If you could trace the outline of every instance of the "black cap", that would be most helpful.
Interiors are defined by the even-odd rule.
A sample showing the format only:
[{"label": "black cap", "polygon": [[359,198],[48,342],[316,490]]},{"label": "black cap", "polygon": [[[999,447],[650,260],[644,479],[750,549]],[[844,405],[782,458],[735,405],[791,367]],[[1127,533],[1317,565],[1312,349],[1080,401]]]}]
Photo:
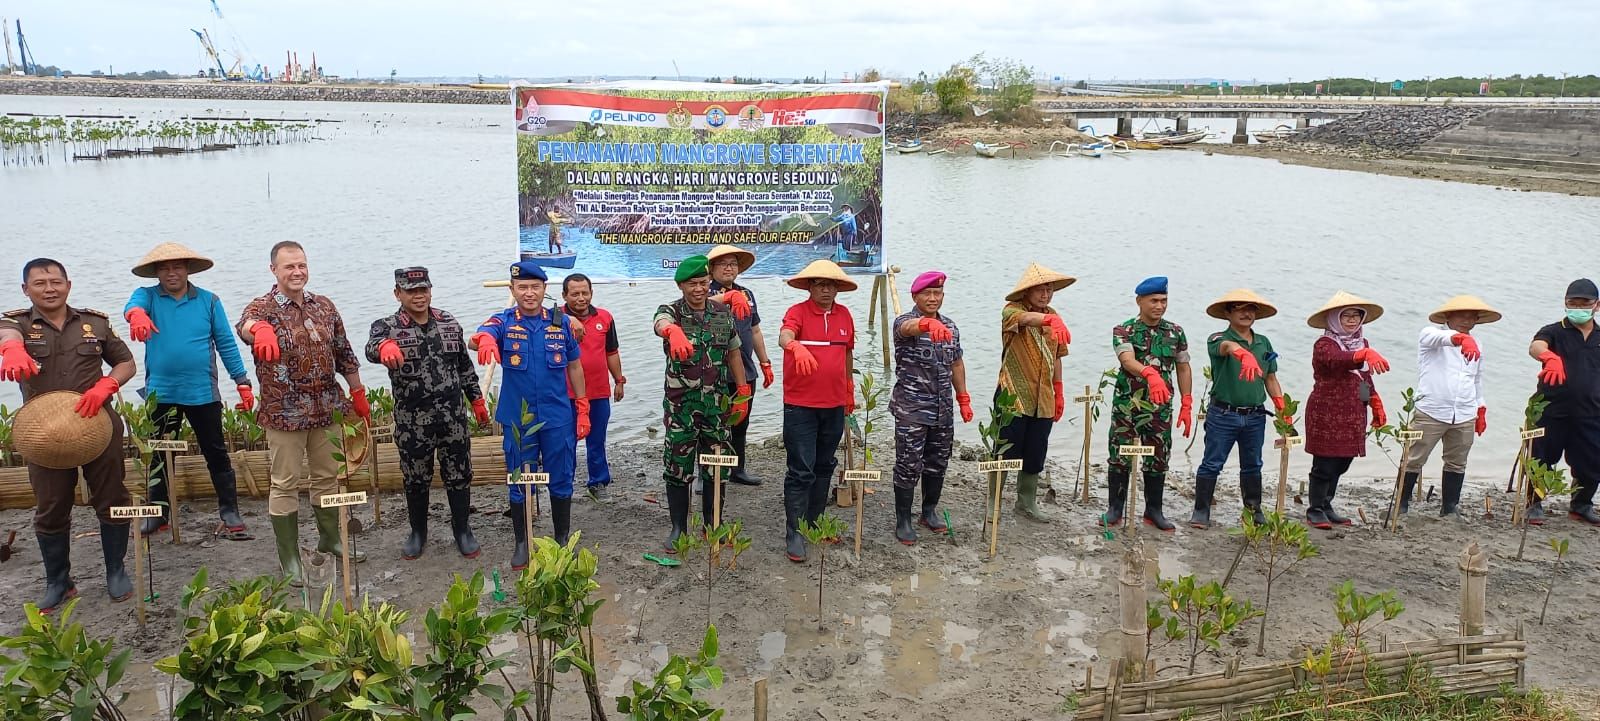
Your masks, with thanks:
[{"label": "black cap", "polygon": [[408,290],[431,288],[432,286],[427,268],[418,266],[395,269],[395,285],[397,289]]},{"label": "black cap", "polygon": [[1594,300],[1600,297],[1600,289],[1597,289],[1596,283],[1589,279],[1586,278],[1573,281],[1568,287],[1565,298],[1580,298]]}]

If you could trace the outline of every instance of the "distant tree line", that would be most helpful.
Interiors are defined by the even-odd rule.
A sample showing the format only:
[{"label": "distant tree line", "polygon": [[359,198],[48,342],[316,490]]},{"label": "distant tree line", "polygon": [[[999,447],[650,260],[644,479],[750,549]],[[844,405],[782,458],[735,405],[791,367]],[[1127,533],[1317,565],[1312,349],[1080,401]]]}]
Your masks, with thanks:
[{"label": "distant tree line", "polygon": [[[156,80],[177,79],[185,76],[162,70],[150,70],[139,72],[132,72],[108,74],[100,70],[94,70],[84,75],[90,77],[116,79],[141,80]],[[34,66],[31,76],[38,77],[69,77],[77,75],[70,70],[51,65]],[[216,74],[213,68],[212,75]]]},{"label": "distant tree line", "polygon": [[1243,85],[1221,88],[1204,85],[1146,85],[1193,95],[1217,94],[1220,89],[1225,94],[1274,94],[1308,96],[1316,94],[1321,84],[1321,94],[1347,96],[1410,97],[1466,97],[1479,95],[1480,83],[1489,82],[1489,96],[1502,97],[1600,97],[1600,76],[1590,75],[1562,77],[1542,74],[1527,76],[1513,74],[1509,76],[1424,78],[1403,80],[1403,87],[1397,91],[1393,86],[1395,79],[1351,78],[1316,79],[1286,83]]}]

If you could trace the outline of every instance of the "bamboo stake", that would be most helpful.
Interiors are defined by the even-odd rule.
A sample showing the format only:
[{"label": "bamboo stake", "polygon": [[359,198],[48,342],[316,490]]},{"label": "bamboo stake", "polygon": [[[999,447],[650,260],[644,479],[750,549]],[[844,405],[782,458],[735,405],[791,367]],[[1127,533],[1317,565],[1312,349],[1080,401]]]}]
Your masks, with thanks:
[{"label": "bamboo stake", "polygon": [[754,683],[754,721],[767,721],[768,715],[768,679],[764,678],[757,678]]},{"label": "bamboo stake", "polygon": [[902,314],[902,307],[898,295],[895,282],[895,277],[900,271],[899,266],[891,266],[888,270],[887,276],[889,296],[891,300],[895,318]]},{"label": "bamboo stake", "polygon": [[1142,543],[1134,542],[1127,545],[1123,552],[1123,561],[1119,579],[1121,657],[1126,663],[1124,669],[1129,681],[1136,681],[1148,658],[1146,619],[1147,615],[1145,573],[1146,560]]},{"label": "bamboo stake", "polygon": [[[134,539],[135,591],[137,599],[137,620],[141,630],[145,628],[147,622],[146,615],[145,600],[148,594],[144,569],[145,565],[145,550],[148,538],[134,529],[133,535]],[[134,503],[139,503],[137,498]]]},{"label": "bamboo stake", "polygon": [[[1488,556],[1475,541],[1465,547],[1460,555],[1459,567],[1462,572],[1462,583],[1460,633],[1464,636],[1474,636],[1482,633],[1485,623],[1486,587],[1486,577],[1488,569]],[[1465,652],[1460,660],[1465,663]]]},{"label": "bamboo stake", "polygon": [[887,378],[891,370],[892,357],[891,352],[890,327],[892,323],[892,318],[889,314],[889,302],[891,293],[892,281],[891,275],[880,276],[880,281],[883,285],[884,290],[879,296],[880,306],[879,310],[881,327],[880,334],[882,345],[882,355],[885,378]]},{"label": "bamboo stake", "polygon": [[172,482],[176,475],[172,451],[163,451],[164,459],[164,474],[167,480],[169,501],[170,527],[172,543],[176,545],[181,543],[180,502],[178,484]]},{"label": "bamboo stake", "polygon": [[1092,444],[1093,404],[1103,397],[1093,392],[1092,386],[1085,384],[1083,395],[1075,399],[1083,405],[1084,419],[1083,423],[1084,429],[1080,465],[1080,478],[1082,491],[1079,499],[1081,503],[1086,504],[1091,500],[1090,479],[1090,461]]},{"label": "bamboo stake", "polygon": [[862,528],[864,520],[864,481],[859,480],[852,486],[855,494],[855,527],[854,550],[857,562],[861,561],[862,547]]},{"label": "bamboo stake", "polygon": [[369,451],[368,468],[370,484],[370,490],[372,495],[374,519],[374,528],[381,526],[381,496],[379,492],[379,482],[377,465],[379,449],[373,439],[369,438]]},{"label": "bamboo stake", "polygon": [[345,609],[348,611],[353,609],[353,591],[350,579],[351,567],[351,553],[348,524],[349,517],[348,506],[339,506],[339,529],[341,549],[341,582]]},{"label": "bamboo stake", "polygon": [[989,558],[993,559],[997,555],[998,537],[998,529],[1000,518],[1001,496],[1005,475],[1005,471],[995,471],[990,473],[990,481],[992,488],[992,501],[990,523],[990,529]]},{"label": "bamboo stake", "polygon": [[1387,520],[1390,530],[1397,533],[1400,529],[1400,514],[1401,500],[1404,489],[1408,458],[1410,449],[1415,439],[1411,434],[1421,436],[1421,432],[1406,430],[1402,430],[1398,432],[1402,437],[1402,445],[1395,486],[1395,490],[1391,505],[1391,511]]},{"label": "bamboo stake", "polygon": [[1285,512],[1288,486],[1288,478],[1290,462],[1290,453],[1293,446],[1303,443],[1303,437],[1280,434],[1280,438],[1276,444],[1280,448],[1279,480],[1276,497],[1275,510],[1280,515]]}]

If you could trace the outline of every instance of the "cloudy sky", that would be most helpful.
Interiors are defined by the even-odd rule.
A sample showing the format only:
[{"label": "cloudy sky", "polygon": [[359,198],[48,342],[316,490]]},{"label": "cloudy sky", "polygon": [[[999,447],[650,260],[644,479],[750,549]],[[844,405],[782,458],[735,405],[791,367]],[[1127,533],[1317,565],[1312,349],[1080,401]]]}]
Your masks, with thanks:
[{"label": "cloudy sky", "polygon": [[250,60],[281,69],[285,50],[296,50],[306,65],[313,51],[328,73],[346,76],[473,76],[537,77],[674,74],[674,60],[684,76],[831,77],[873,66],[896,75],[932,74],[978,51],[1020,59],[1046,75],[1102,79],[1221,77],[1237,80],[1341,76],[1403,78],[1427,76],[1600,71],[1593,35],[1600,26],[1600,1],[1550,0],[1523,3],[1483,0],[1235,0],[1207,3],[1182,0],[750,0],[740,4],[621,0],[454,0],[218,0],[225,19],[215,17],[207,0],[0,0],[0,16],[20,20],[37,61],[81,72],[112,67],[119,72],[157,68],[188,73],[207,64],[189,28],[209,28],[222,50],[240,49]]}]

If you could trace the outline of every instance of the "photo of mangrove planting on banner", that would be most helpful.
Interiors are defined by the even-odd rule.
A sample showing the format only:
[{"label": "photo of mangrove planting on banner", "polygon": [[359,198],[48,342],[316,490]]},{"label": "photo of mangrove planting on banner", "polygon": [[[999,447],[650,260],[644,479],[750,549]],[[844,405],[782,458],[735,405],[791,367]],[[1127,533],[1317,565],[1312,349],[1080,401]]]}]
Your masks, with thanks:
[{"label": "photo of mangrove planting on banner", "polygon": [[884,87],[875,84],[740,86],[653,82],[516,87],[519,255],[542,264],[554,278],[579,271],[597,280],[671,279],[679,260],[728,243],[753,250],[759,260],[749,276],[789,276],[818,259],[831,259],[851,273],[872,274],[884,272],[882,181]]}]

